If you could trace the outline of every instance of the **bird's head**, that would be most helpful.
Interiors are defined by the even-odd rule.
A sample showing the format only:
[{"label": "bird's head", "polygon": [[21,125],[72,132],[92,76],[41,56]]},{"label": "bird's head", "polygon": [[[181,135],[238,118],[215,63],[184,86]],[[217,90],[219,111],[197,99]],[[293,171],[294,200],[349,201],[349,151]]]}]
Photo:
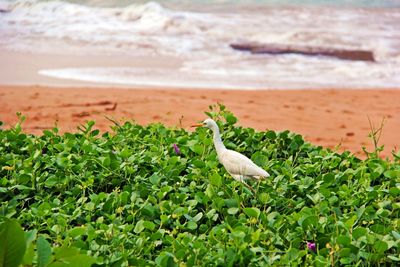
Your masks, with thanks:
[{"label": "bird's head", "polygon": [[192,127],[204,127],[214,130],[214,129],[218,129],[218,127],[215,121],[209,118],[205,120],[200,124],[192,125]]}]

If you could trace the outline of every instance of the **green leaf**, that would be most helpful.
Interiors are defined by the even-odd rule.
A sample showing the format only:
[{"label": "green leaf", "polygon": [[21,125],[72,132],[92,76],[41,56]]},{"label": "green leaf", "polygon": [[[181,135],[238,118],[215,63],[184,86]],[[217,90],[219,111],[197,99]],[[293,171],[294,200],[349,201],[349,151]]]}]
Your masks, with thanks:
[{"label": "green leaf", "polygon": [[347,220],[345,222],[346,227],[349,229],[351,229],[353,225],[357,219],[357,217],[358,216],[354,215],[352,216]]},{"label": "green leaf", "polygon": [[26,245],[29,246],[36,238],[37,234],[37,230],[35,229],[33,230],[31,230],[27,232],[25,232]]},{"label": "green leaf", "polygon": [[202,216],[203,218],[203,214],[204,213],[200,212],[195,216],[193,217],[193,221],[195,222],[199,222],[197,221],[201,220]]},{"label": "green leaf", "polygon": [[190,149],[199,155],[201,155],[203,152],[204,148],[203,146],[199,144],[195,144],[194,146],[190,147]]},{"label": "green leaf", "polygon": [[377,224],[373,225],[369,228],[374,232],[380,234],[386,234],[386,233],[389,229],[384,225],[380,224]]},{"label": "green leaf", "polygon": [[162,223],[166,223],[169,219],[170,218],[166,215],[162,214],[161,216],[160,214],[160,218]]},{"label": "green leaf", "polygon": [[397,232],[393,230],[392,232],[391,232],[393,236],[396,240],[400,240],[400,233]]},{"label": "green leaf", "polygon": [[150,182],[155,185],[158,184],[161,179],[161,176],[154,174],[153,175],[149,177]]},{"label": "green leaf", "polygon": [[262,204],[266,204],[270,199],[270,198],[268,194],[263,192],[264,193],[260,193],[258,199],[259,197],[259,199]]},{"label": "green leaf", "polygon": [[120,156],[124,159],[125,159],[129,157],[131,154],[132,156],[132,151],[130,149],[126,148],[125,148],[121,151]]},{"label": "green leaf", "polygon": [[337,237],[337,241],[339,245],[340,244],[346,247],[347,246],[350,244],[351,240],[349,236],[341,235]]},{"label": "green leaf", "polygon": [[59,261],[52,262],[48,267],[70,267],[77,266],[84,267],[88,267],[92,266],[92,264],[96,263],[96,260],[92,257],[88,255],[79,254],[73,256],[60,258]]},{"label": "green leaf", "polygon": [[222,180],[221,176],[217,173],[213,173],[210,177],[210,183],[213,185],[218,187],[222,185]]},{"label": "green leaf", "polygon": [[388,255],[387,257],[392,260],[395,261],[400,261],[400,257],[398,256],[392,255]]},{"label": "green leaf", "polygon": [[193,230],[197,229],[197,223],[193,221],[189,221],[187,224],[187,228]]},{"label": "green leaf", "polygon": [[267,161],[267,157],[265,156],[260,152],[257,152],[253,154],[251,158],[255,164],[256,163],[259,166],[263,166],[265,165]]},{"label": "green leaf", "polygon": [[49,130],[45,129],[47,130],[43,130],[43,134],[48,137],[50,137],[54,136],[53,132]]},{"label": "green leaf", "polygon": [[60,183],[60,179],[59,178],[55,176],[53,176],[49,177],[45,182],[45,185],[48,187],[53,187],[53,186],[58,184]]},{"label": "green leaf", "polygon": [[67,247],[63,246],[65,247],[56,248],[55,251],[54,256],[55,260],[48,266],[50,267],[59,266],[57,267],[66,266],[80,266],[89,267],[94,263],[96,262],[94,258],[90,256],[82,254],[79,254],[79,249],[75,247]]},{"label": "green leaf", "polygon": [[26,247],[27,247],[26,251],[24,255],[22,264],[25,265],[32,265],[33,260],[35,255],[34,247],[32,243],[36,238],[37,234],[37,230],[35,229],[27,232],[25,232]]},{"label": "green leaf", "polygon": [[236,123],[237,122],[237,118],[232,114],[227,114],[225,117],[226,120],[228,124],[232,125]]},{"label": "green leaf", "polygon": [[168,252],[161,252],[159,256],[155,259],[155,264],[156,262],[157,266],[165,267],[169,267],[176,266],[175,261],[174,263],[174,258],[173,254],[172,254]]},{"label": "green leaf", "polygon": [[26,242],[23,230],[19,224],[16,220],[12,220],[6,219],[0,226],[0,267],[17,267],[21,262],[23,258],[26,248]]},{"label": "green leaf", "polygon": [[237,207],[235,208],[239,207],[239,203],[237,199],[225,199],[224,202],[225,204],[228,208]]},{"label": "green leaf", "polygon": [[64,258],[74,256],[79,254],[79,249],[75,247],[60,247],[55,249],[55,255],[54,253],[55,260],[60,260]]},{"label": "green leaf", "polygon": [[379,253],[383,253],[384,252],[389,248],[387,243],[385,241],[381,241],[379,240],[375,242],[374,245],[375,250]]},{"label": "green leaf", "polygon": [[295,248],[290,248],[288,252],[287,251],[287,256],[289,261],[293,261],[297,259],[299,256],[299,250]]},{"label": "green leaf", "polygon": [[314,262],[315,266],[322,267],[329,266],[330,264],[330,260],[322,256],[318,255],[318,257],[317,255]]},{"label": "green leaf", "polygon": [[277,136],[275,132],[270,130],[266,132],[265,135],[267,138],[272,139],[276,139]]},{"label": "green leaf", "polygon": [[233,207],[234,208],[230,208],[227,210],[228,214],[234,215],[235,214],[239,211],[239,208]]},{"label": "green leaf", "polygon": [[389,189],[389,193],[394,197],[396,197],[400,195],[400,189],[396,187],[393,187]]},{"label": "green leaf", "polygon": [[196,159],[194,160],[192,161],[194,162],[192,162],[195,167],[200,168],[204,168],[205,166],[205,165],[204,161],[203,161]]},{"label": "green leaf", "polygon": [[352,233],[353,238],[356,240],[357,240],[361,237],[366,235],[368,233],[367,229],[360,227],[355,229],[354,229]]},{"label": "green leaf", "polygon": [[38,267],[42,267],[47,266],[51,259],[52,251],[51,247],[48,241],[41,235],[40,235],[37,240],[37,245],[38,263]]},{"label": "green leaf", "polygon": [[149,221],[143,221],[143,226],[147,229],[151,231],[153,231],[155,228],[155,224],[153,222]]},{"label": "green leaf", "polygon": [[384,176],[391,179],[400,178],[400,171],[394,170],[388,170],[384,172]]},{"label": "green leaf", "polygon": [[35,256],[35,252],[33,244],[30,244],[27,248],[24,255],[22,263],[22,265],[29,265],[29,266],[33,265],[33,260]]},{"label": "green leaf", "polygon": [[68,237],[69,235],[72,239],[73,238],[79,237],[85,234],[87,230],[86,227],[82,226],[78,227],[75,227],[68,231]]},{"label": "green leaf", "polygon": [[134,231],[137,235],[138,234],[144,230],[145,229],[144,222],[143,220],[139,220],[136,224],[135,229],[134,227]]},{"label": "green leaf", "polygon": [[232,233],[233,236],[238,239],[241,240],[245,237],[246,237],[246,233],[244,232],[240,229],[234,229],[234,231]]},{"label": "green leaf", "polygon": [[258,218],[260,214],[260,210],[258,208],[254,207],[250,208],[244,208],[243,210],[246,215],[250,217]]},{"label": "green leaf", "polygon": [[323,174],[324,183],[325,185],[329,185],[333,183],[335,178],[335,175],[333,173],[329,173],[324,175]]},{"label": "green leaf", "polygon": [[309,216],[307,216],[302,218],[302,220],[300,220],[300,225],[304,228],[302,229],[307,229],[309,227],[317,227],[318,225],[318,217],[313,215]]}]

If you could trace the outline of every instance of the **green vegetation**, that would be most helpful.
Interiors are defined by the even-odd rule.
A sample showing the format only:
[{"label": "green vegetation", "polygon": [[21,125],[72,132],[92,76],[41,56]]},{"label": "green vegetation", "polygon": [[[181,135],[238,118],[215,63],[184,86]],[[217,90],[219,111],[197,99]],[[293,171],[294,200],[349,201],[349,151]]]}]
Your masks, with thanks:
[{"label": "green vegetation", "polygon": [[76,133],[57,134],[59,129],[45,130],[41,136],[29,135],[22,132],[20,123],[8,130],[0,130],[0,266],[78,266],[154,266],[213,266],[306,265],[325,266],[334,265],[371,266],[400,264],[400,154],[394,154],[394,160],[380,159],[373,151],[366,160],[357,159],[348,152],[342,154],[306,143],[301,136],[286,131],[278,133],[273,131],[257,132],[253,129],[234,126],[237,119],[221,105],[206,113],[220,124],[225,145],[248,156],[272,175],[260,183],[250,182],[257,192],[255,194],[229,176],[218,162],[210,134],[206,129],[198,129],[192,133],[155,124],[144,127],[133,123],[116,124],[111,133],[100,134],[98,130],[93,130],[94,122],[89,122]]}]

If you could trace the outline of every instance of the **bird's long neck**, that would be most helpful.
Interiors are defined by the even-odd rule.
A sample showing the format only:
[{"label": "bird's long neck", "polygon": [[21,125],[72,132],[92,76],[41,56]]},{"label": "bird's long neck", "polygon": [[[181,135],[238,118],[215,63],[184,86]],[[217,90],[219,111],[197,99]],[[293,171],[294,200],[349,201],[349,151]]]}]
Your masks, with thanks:
[{"label": "bird's long neck", "polygon": [[215,148],[217,152],[217,154],[221,154],[219,153],[226,149],[222,141],[218,127],[214,127],[213,132],[213,139]]}]

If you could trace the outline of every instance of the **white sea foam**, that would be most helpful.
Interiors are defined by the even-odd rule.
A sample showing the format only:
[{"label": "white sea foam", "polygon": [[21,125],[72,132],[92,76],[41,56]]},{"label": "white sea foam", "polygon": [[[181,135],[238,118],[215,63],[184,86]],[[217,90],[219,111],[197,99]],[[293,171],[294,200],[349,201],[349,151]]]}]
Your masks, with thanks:
[{"label": "white sea foam", "polygon": [[271,64],[262,69],[249,69],[244,66],[239,66],[236,68],[220,68],[216,67],[205,69],[186,66],[178,70],[167,68],[135,68],[131,67],[79,68],[49,69],[39,71],[41,75],[57,78],[106,84],[111,84],[131,86],[158,86],[175,88],[238,89],[265,89],[269,88],[280,89],[325,88],[386,88],[396,88],[400,83],[400,75],[388,74],[397,78],[389,79],[381,76],[381,71],[373,66],[366,68],[363,63],[356,63],[351,66],[345,66],[338,64],[329,69],[321,69],[306,73],[301,77],[294,75],[288,75],[288,72],[293,72],[300,71],[303,67],[298,64],[293,65],[289,70],[283,70],[279,65]]},{"label": "white sea foam", "polygon": [[[11,50],[39,53],[82,55],[97,55],[162,56],[175,57],[184,64],[180,69],[164,69],[160,71],[152,69],[151,75],[146,74],[149,69],[103,68],[70,68],[54,70],[42,70],[40,74],[61,78],[89,81],[133,85],[149,85],[171,83],[175,86],[184,84],[190,87],[245,88],[291,87],[372,87],[398,87],[400,83],[400,32],[398,28],[400,24],[400,13],[398,9],[381,9],[278,7],[267,7],[236,12],[224,11],[193,12],[166,8],[158,3],[152,2],[144,4],[110,8],[80,5],[59,1],[17,1],[11,2],[0,0],[0,47]],[[322,57],[286,55],[280,56],[254,55],[232,50],[228,44],[241,41],[321,46],[330,48],[361,49],[374,51],[377,63],[354,62]]]}]

